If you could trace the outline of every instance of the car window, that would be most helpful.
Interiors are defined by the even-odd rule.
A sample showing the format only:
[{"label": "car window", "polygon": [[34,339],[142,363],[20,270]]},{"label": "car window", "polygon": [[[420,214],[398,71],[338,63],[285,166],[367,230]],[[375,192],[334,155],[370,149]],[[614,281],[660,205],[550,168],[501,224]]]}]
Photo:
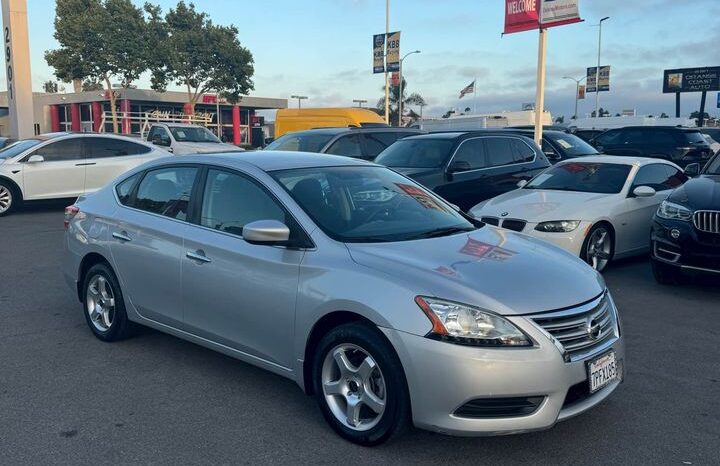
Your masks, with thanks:
[{"label": "car window", "polygon": [[264,150],[293,151],[300,151],[317,153],[321,151],[334,136],[325,134],[287,134],[277,139],[268,145]]},{"label": "car window", "polygon": [[698,143],[702,143],[706,142],[702,134],[698,131],[685,131],[684,134],[687,141],[692,144]]},{"label": "car window", "polygon": [[594,142],[604,146],[622,143],[620,139],[624,139],[622,130],[609,130],[595,137]]},{"label": "car window", "polygon": [[588,155],[597,155],[598,153],[596,149],[580,138],[571,134],[566,134],[552,134],[548,136],[557,146],[561,147],[567,158]]},{"label": "car window", "polygon": [[386,133],[365,133],[360,136],[365,140],[367,158],[368,157],[374,158],[390,145],[397,140],[397,133],[388,132]]},{"label": "car window", "polygon": [[100,137],[84,137],[86,146],[86,158],[96,158],[117,157],[144,154],[152,150],[144,145],[137,144],[133,142],[108,137],[104,138]]},{"label": "car window", "polygon": [[465,170],[470,170],[483,168],[487,167],[486,158],[485,146],[483,142],[483,138],[474,138],[463,141],[457,150],[451,164],[456,166],[461,167]]},{"label": "car window", "polygon": [[81,138],[71,138],[51,143],[35,150],[30,156],[35,155],[40,155],[44,157],[45,162],[68,161],[82,159]]},{"label": "car window", "polygon": [[363,157],[363,153],[359,135],[354,134],[352,135],[342,136],[329,147],[326,153],[331,154],[358,158]]},{"label": "car window", "polygon": [[670,146],[675,144],[677,140],[676,140],[674,132],[667,130],[657,130],[651,132],[648,136],[650,140],[653,144],[660,145]]},{"label": "car window", "polygon": [[25,140],[17,141],[3,148],[0,152],[0,159],[6,159],[14,157],[19,155],[23,152],[41,143],[42,141],[35,139],[27,139]]},{"label": "car window", "polygon": [[140,176],[139,172],[123,181],[116,186],[116,191],[118,198],[122,204],[127,205],[130,199],[131,192],[133,187]]},{"label": "car window", "polygon": [[180,220],[186,220],[190,196],[198,169],[194,167],[168,167],[147,172],[137,189],[137,195],[133,206],[139,209]]},{"label": "car window", "polygon": [[422,138],[420,139],[406,139],[400,140],[390,146],[386,149],[375,159],[375,163],[395,168],[439,168],[446,162],[450,155],[450,151],[454,143],[452,139],[436,139]]},{"label": "car window", "polygon": [[534,189],[612,194],[620,193],[626,182],[631,169],[630,165],[610,163],[582,162],[574,162],[581,159],[574,159],[569,163],[561,163],[544,171],[531,180],[523,189]]},{"label": "car window", "polygon": [[217,143],[222,143],[211,131],[203,127],[185,126],[171,126],[170,131],[176,141],[181,142]]},{"label": "car window", "polygon": [[[530,162],[534,160],[535,156],[535,152],[528,144],[523,141],[519,139],[510,139],[510,145],[513,152],[513,157],[515,162],[520,163]],[[543,139],[543,145],[545,142]]]},{"label": "car window", "polygon": [[633,188],[640,186],[647,186],[651,187],[657,191],[662,191],[676,188],[685,182],[687,178],[683,173],[671,166],[663,164],[651,164],[640,168],[636,176],[633,184]]},{"label": "car window", "polygon": [[653,142],[653,135],[651,131],[643,129],[637,128],[630,128],[623,131],[620,143],[629,144],[647,144]]},{"label": "car window", "polygon": [[163,127],[159,126],[153,126],[149,131],[147,139],[152,142],[154,136],[155,137],[158,136],[169,139],[170,136],[168,131]]},{"label": "car window", "polygon": [[242,227],[251,222],[261,220],[277,220],[287,224],[285,210],[261,187],[257,183],[246,177],[237,174],[219,170],[211,169],[208,173],[204,191],[200,222],[204,226],[225,232],[242,236]]},{"label": "car window", "polygon": [[515,138],[497,137],[489,137],[485,139],[485,148],[487,156],[487,167],[495,167],[517,163],[514,156],[512,142]]}]

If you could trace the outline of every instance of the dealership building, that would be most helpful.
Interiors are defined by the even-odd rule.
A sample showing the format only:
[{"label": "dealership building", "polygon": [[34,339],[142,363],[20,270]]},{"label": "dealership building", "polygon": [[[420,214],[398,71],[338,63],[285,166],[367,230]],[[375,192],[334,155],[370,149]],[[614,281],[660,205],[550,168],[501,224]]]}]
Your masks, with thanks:
[{"label": "dealership building", "polygon": [[[131,135],[141,135],[152,122],[186,122],[204,125],[217,134],[219,127],[221,139],[237,144],[262,145],[264,119],[255,113],[259,110],[287,108],[287,99],[243,96],[237,104],[231,104],[213,94],[201,95],[195,107],[194,113],[190,111],[187,93],[173,91],[159,92],[141,89],[123,88],[115,90],[119,133]],[[62,131],[89,132],[113,132],[109,94],[105,90],[71,93],[33,93],[33,122],[34,134]],[[9,136],[7,92],[0,92],[0,136]]]}]

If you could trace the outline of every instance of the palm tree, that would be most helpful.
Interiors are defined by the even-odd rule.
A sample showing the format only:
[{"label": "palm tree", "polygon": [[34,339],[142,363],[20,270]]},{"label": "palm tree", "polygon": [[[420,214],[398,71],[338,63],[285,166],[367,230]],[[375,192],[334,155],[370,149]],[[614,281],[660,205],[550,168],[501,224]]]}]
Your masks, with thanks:
[{"label": "palm tree", "polygon": [[[419,119],[419,116],[408,107],[412,106],[423,106],[427,105],[424,99],[420,94],[416,93],[407,94],[407,82],[403,77],[402,82],[402,87],[403,117],[411,116],[411,123]],[[389,105],[390,109],[389,114],[390,120],[390,124],[396,126],[398,123],[398,104],[401,100],[400,93],[400,85],[391,85],[389,89]],[[384,115],[385,101],[384,97],[378,100],[376,107],[381,115]],[[384,91],[384,87],[381,89]]]}]

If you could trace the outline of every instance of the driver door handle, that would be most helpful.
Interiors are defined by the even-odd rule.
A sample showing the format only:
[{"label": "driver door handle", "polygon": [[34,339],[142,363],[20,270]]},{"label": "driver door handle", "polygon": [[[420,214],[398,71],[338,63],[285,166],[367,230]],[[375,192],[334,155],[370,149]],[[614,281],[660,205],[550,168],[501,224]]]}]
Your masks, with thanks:
[{"label": "driver door handle", "polygon": [[115,238],[121,241],[122,242],[130,242],[132,239],[127,235],[128,234],[124,231],[120,232],[113,232],[112,235]]},{"label": "driver door handle", "polygon": [[202,250],[198,250],[196,251],[187,251],[186,253],[186,257],[193,260],[205,263],[209,263],[213,261],[210,258],[206,256]]}]

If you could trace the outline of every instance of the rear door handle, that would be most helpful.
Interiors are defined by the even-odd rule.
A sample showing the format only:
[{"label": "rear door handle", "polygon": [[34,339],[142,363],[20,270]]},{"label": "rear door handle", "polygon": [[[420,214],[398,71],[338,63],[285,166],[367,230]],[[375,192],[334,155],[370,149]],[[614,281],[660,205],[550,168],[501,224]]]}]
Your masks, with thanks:
[{"label": "rear door handle", "polygon": [[96,163],[94,162],[90,162],[86,163],[79,163],[74,166],[85,166],[96,165]]},{"label": "rear door handle", "polygon": [[113,232],[112,235],[115,238],[123,242],[128,242],[132,240],[127,234],[125,231],[121,231],[123,232]]},{"label": "rear door handle", "polygon": [[205,263],[209,263],[213,261],[210,258],[206,256],[202,250],[197,250],[199,251],[187,251],[186,253],[186,257],[190,259]]}]

